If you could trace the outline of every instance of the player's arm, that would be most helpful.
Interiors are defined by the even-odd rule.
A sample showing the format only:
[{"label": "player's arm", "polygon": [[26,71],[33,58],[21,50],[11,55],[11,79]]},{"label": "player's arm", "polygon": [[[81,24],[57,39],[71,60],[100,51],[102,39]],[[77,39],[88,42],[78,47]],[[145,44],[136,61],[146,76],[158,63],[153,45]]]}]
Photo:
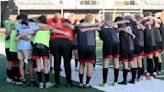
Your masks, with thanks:
[{"label": "player's arm", "polygon": [[109,26],[110,27],[114,27],[119,24],[123,24],[131,22],[128,20],[123,20],[121,21],[114,22],[112,21],[105,21],[105,25]]},{"label": "player's arm", "polygon": [[119,33],[120,32],[122,32],[120,31],[125,32],[129,34],[134,38],[135,38],[135,34],[134,36],[133,32],[131,32],[126,28],[118,28]]},{"label": "player's arm", "polygon": [[87,28],[80,28],[80,31],[84,32],[89,31],[100,31],[102,29],[99,27],[91,27]]},{"label": "player's arm", "polygon": [[65,32],[58,29],[52,29],[51,32],[53,33],[64,34],[62,35],[70,36],[70,33],[69,32]]},{"label": "player's arm", "polygon": [[29,40],[27,36],[27,35],[34,34],[36,32],[34,31],[31,31],[27,32],[17,36],[16,39],[16,40],[20,39],[20,38],[24,40],[25,38],[25,40]]}]

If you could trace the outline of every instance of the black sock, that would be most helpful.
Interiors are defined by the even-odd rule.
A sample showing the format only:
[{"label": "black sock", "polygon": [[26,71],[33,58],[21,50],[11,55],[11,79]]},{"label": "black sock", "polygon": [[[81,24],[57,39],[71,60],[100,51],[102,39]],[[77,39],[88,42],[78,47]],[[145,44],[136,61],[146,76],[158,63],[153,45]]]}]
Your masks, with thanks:
[{"label": "black sock", "polygon": [[136,68],[138,69],[138,78],[137,76],[138,80],[142,74],[142,68],[140,67]]},{"label": "black sock", "polygon": [[91,78],[92,77],[88,76],[86,78],[86,84],[89,84]]},{"label": "black sock", "polygon": [[103,68],[103,83],[106,83],[107,81],[108,69],[109,68]]},{"label": "black sock", "polygon": [[127,81],[128,69],[123,69],[123,82],[125,82],[126,84]]},{"label": "black sock", "polygon": [[162,63],[158,63],[158,71],[161,72]]},{"label": "black sock", "polygon": [[45,78],[45,82],[49,82],[49,74],[44,74]]},{"label": "black sock", "polygon": [[131,68],[132,76],[132,81],[134,82],[136,78],[136,72],[137,68]]},{"label": "black sock", "polygon": [[16,81],[16,68],[14,67],[12,67],[12,75],[11,73],[13,81]]},{"label": "black sock", "polygon": [[147,59],[147,72],[151,74],[149,75],[153,75],[153,59]]},{"label": "black sock", "polygon": [[93,66],[94,68],[96,65],[96,63],[94,63]]},{"label": "black sock", "polygon": [[79,77],[80,83],[83,83],[83,78],[84,74],[79,74]]},{"label": "black sock", "polygon": [[158,57],[153,56],[155,57],[153,57],[155,66],[154,68],[154,72],[157,72],[158,70]]},{"label": "black sock", "polygon": [[142,64],[141,75],[144,75],[145,71],[144,66],[144,59],[142,59]]},{"label": "black sock", "polygon": [[10,70],[8,68],[6,72],[8,78],[10,78]]},{"label": "black sock", "polygon": [[18,83],[20,80],[19,67],[16,67],[16,77]]},{"label": "black sock", "polygon": [[114,72],[114,82],[117,82],[119,73],[119,69],[116,69],[115,67]]},{"label": "black sock", "polygon": [[38,81],[41,82],[42,82],[42,72],[37,72],[38,77]]},{"label": "black sock", "polygon": [[77,68],[78,64],[78,59],[75,59],[75,68]]}]

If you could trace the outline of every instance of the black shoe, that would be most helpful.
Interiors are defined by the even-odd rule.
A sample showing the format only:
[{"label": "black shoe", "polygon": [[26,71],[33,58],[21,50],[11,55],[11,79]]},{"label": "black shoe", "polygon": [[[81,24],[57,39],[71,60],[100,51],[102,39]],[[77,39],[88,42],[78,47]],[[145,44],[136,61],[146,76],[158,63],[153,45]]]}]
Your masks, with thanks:
[{"label": "black shoe", "polygon": [[129,81],[129,83],[134,84],[135,84],[135,81],[131,81],[133,80]]},{"label": "black shoe", "polygon": [[22,86],[24,87],[28,87],[29,86],[26,81],[21,82],[23,83]]},{"label": "black shoe", "polygon": [[68,88],[73,87],[76,85],[69,83],[65,86]]},{"label": "black shoe", "polygon": [[61,85],[59,83],[55,85],[55,88],[60,88]]},{"label": "black shoe", "polygon": [[117,84],[126,85],[127,85],[127,82],[122,81],[124,82],[120,82]]},{"label": "black shoe", "polygon": [[35,81],[31,81],[30,86],[32,87],[37,86],[36,82]]}]

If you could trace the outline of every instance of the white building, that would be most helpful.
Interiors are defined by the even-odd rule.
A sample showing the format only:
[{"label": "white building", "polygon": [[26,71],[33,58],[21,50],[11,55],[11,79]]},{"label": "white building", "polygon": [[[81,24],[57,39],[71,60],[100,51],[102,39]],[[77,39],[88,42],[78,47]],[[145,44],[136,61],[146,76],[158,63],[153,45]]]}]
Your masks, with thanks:
[{"label": "white building", "polygon": [[10,16],[9,16],[11,19],[15,18],[16,15],[21,13],[23,12],[29,14],[29,17],[38,15],[43,14],[47,15],[48,17],[52,17],[55,12],[59,12],[60,13],[65,17],[69,14],[67,13],[76,13],[78,19],[79,18],[83,18],[85,14],[90,13],[96,15],[101,13],[106,15],[106,19],[112,19],[116,16],[123,16],[129,14],[133,14],[137,12],[143,12],[149,10],[156,12],[160,11],[164,9],[164,0],[7,0],[11,2],[13,3],[9,3],[3,6],[4,2],[5,0],[3,0],[2,5],[3,7],[2,16],[3,21],[7,15],[6,10],[3,9],[9,8],[7,11],[10,11]]}]

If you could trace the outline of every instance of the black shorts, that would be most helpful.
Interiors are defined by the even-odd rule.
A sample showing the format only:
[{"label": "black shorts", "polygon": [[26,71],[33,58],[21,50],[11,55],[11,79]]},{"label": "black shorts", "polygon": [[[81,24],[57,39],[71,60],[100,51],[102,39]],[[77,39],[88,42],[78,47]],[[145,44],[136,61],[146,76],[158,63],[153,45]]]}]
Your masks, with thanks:
[{"label": "black shorts", "polygon": [[162,51],[163,47],[162,49],[162,42],[158,42],[156,46],[154,47],[156,52],[157,50],[158,52]]},{"label": "black shorts", "polygon": [[42,57],[44,59],[48,59],[49,57],[49,48],[47,47],[40,49],[41,48],[37,48],[34,46],[32,54],[32,58],[35,59],[41,58]]},{"label": "black shorts", "polygon": [[12,52],[8,50],[10,49],[5,49],[6,55],[8,61],[18,61],[17,54],[17,52]]},{"label": "black shorts", "polygon": [[135,48],[134,53],[135,57],[142,56],[143,56],[144,52],[144,46],[142,46],[136,45]]},{"label": "black shorts", "polygon": [[146,55],[149,54],[153,54],[155,50],[155,45],[154,47],[150,46],[152,47],[144,47],[144,52]]},{"label": "black shorts", "polygon": [[80,62],[86,62],[95,63],[96,57],[96,52],[95,48],[96,50],[95,46],[88,46],[84,47],[78,47],[78,51],[79,57]]},{"label": "black shorts", "polygon": [[119,43],[113,44],[105,44],[104,42],[103,46],[102,51],[103,49],[103,58],[109,58],[109,59],[113,57],[115,58],[119,58]]},{"label": "black shorts", "polygon": [[122,62],[126,62],[131,61],[129,62],[134,61],[134,51],[129,51],[123,50],[121,51],[120,52],[120,58]]},{"label": "black shorts", "polygon": [[78,45],[77,44],[73,44],[72,49],[73,50],[77,50],[78,49]]}]

